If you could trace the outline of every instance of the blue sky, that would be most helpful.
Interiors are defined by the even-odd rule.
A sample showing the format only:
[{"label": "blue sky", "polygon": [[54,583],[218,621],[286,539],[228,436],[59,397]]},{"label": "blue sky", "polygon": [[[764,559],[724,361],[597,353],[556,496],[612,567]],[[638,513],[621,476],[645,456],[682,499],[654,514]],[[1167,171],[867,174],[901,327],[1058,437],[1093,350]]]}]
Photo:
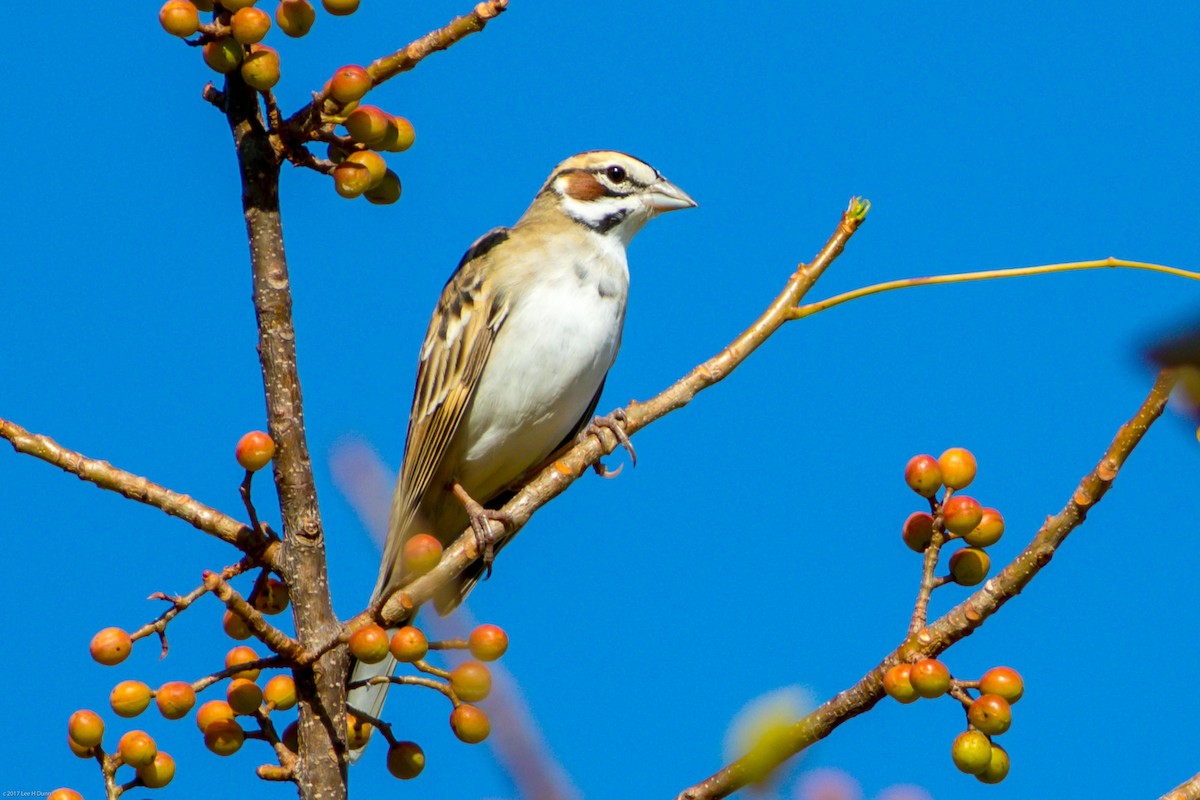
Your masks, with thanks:
[{"label": "blue sky", "polygon": [[[1139,10],[1123,3],[891,4],[585,4],[517,1],[484,32],[377,90],[373,101],[414,121],[417,145],[390,160],[406,187],[400,204],[379,208],[338,198],[322,175],[286,168],[283,201],[303,386],[337,610],[357,612],[374,585],[379,554],[332,480],[328,454],[349,435],[370,443],[394,469],[401,455],[417,349],[439,288],[475,236],[518,217],[555,162],[577,151],[613,147],[645,158],[699,201],[700,208],[652,222],[631,247],[632,294],[623,348],[600,408],[655,394],[742,330],[829,235],[850,195],[870,197],[871,216],[811,298],[894,278],[1113,256],[1199,268],[1196,125],[1200,120],[1200,7],[1186,2]],[[636,437],[640,465],[613,482],[588,477],[537,516],[470,600],[473,613],[510,631],[508,663],[556,756],[587,798],[669,797],[718,768],[729,720],[759,694],[795,685],[824,700],[855,681],[903,638],[920,564],[898,541],[901,522],[920,505],[900,477],[910,455],[966,445],[981,463],[973,494],[1006,514],[1008,532],[992,556],[1006,562],[1062,504],[1151,385],[1140,348],[1197,315],[1200,285],[1148,272],[1096,271],[874,296],[787,326],[731,378]],[[154,4],[82,4],[66,18],[55,4],[20,3],[6,14],[12,36],[1,57],[16,115],[3,213],[0,416],[236,514],[236,438],[264,424],[244,230],[229,132],[199,91],[211,77],[195,52],[160,32]],[[1155,797],[1198,770],[1194,716],[1179,689],[1192,684],[1199,637],[1193,577],[1200,455],[1192,424],[1169,413],[1135,453],[1111,493],[1018,600],[944,657],[959,678],[1005,663],[1024,674],[1028,690],[1003,741],[1014,763],[1006,783],[986,787],[954,770],[948,748],[965,723],[954,702],[884,703],[814,747],[797,769],[834,767],[855,775],[868,799],[901,782],[941,798]],[[200,604],[172,626],[172,656],[160,664],[152,642],[113,670],[89,662],[86,642],[102,626],[138,627],[162,609],[142,599],[153,591],[185,592],[236,554],[178,521],[88,486],[35,460],[0,451],[0,532],[7,547],[10,720],[0,738],[10,756],[0,790],[44,791],[66,783],[99,798],[98,771],[68,753],[62,736],[71,710],[103,707],[116,680],[192,680],[218,668],[225,648],[216,601]],[[281,42],[283,107],[293,109],[340,64],[367,62],[466,11],[469,3],[364,4],[355,18],[321,18],[308,40]],[[414,691],[393,696],[388,714],[426,747],[430,763],[419,784],[396,786],[377,752],[352,773],[352,796],[514,797],[487,750],[453,741],[441,698]],[[144,717],[127,726],[145,726],[180,763],[172,797],[210,796],[214,780],[235,795],[294,796],[251,775],[268,754],[260,745],[222,761],[202,750],[193,724]],[[966,594],[951,587],[934,596],[935,613]],[[276,522],[265,482],[257,488],[261,515]]]}]

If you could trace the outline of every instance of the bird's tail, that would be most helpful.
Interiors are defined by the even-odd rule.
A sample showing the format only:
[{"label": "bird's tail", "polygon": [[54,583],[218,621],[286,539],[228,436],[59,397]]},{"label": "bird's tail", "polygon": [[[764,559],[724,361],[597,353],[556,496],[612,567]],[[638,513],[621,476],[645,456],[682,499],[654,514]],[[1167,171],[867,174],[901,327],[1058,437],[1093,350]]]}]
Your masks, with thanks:
[{"label": "bird's tail", "polygon": [[[347,695],[347,706],[365,713],[379,719],[390,683],[382,682],[350,689]],[[371,665],[355,659],[350,674],[350,684],[383,675],[390,676],[394,671],[397,661],[390,655],[380,662]],[[349,759],[352,764],[360,758],[366,746],[350,751]]]}]

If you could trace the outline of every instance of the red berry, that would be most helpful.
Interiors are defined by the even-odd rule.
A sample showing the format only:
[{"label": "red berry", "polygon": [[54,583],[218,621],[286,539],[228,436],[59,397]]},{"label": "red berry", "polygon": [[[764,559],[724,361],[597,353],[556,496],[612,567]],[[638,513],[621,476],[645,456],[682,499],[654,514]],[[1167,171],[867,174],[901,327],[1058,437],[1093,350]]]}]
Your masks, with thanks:
[{"label": "red berry", "polygon": [[131,651],[132,645],[132,640],[129,634],[120,628],[111,627],[102,630],[93,637],[90,646],[90,653],[94,660],[106,666],[112,666],[124,661]]},{"label": "red berry", "polygon": [[968,722],[974,727],[988,736],[1001,735],[1009,729],[1012,719],[1010,703],[1002,697],[994,694],[984,694],[973,702],[967,712]]},{"label": "red berry", "polygon": [[1023,681],[1018,672],[1008,667],[991,667],[980,679],[980,692],[984,694],[993,694],[1004,698],[1010,705],[1016,703],[1023,695]]},{"label": "red berry", "polygon": [[997,542],[1004,532],[1005,527],[1003,517],[995,508],[983,508],[981,520],[973,530],[963,536],[965,543],[975,547],[988,547]]},{"label": "red berry", "polygon": [[948,488],[958,490],[966,487],[973,481],[976,475],[977,467],[975,457],[970,451],[963,448],[950,448],[941,455],[938,460],[943,482]]},{"label": "red berry", "polygon": [[155,741],[143,731],[137,730],[132,730],[123,735],[119,741],[118,750],[125,764],[137,768],[153,763],[158,751]]},{"label": "red berry", "polygon": [[427,533],[420,533],[410,537],[404,544],[402,552],[402,564],[405,571],[414,575],[423,575],[430,571],[439,563],[444,548],[438,539]]},{"label": "red berry", "polygon": [[173,758],[165,752],[159,751],[152,763],[137,769],[137,776],[147,788],[155,789],[164,787],[170,783],[175,773],[175,764]]},{"label": "red berry", "polygon": [[187,0],[170,0],[161,7],[159,14],[159,21],[165,31],[172,35],[185,38],[194,34],[198,31],[200,23],[197,9],[195,5]]},{"label": "red berry", "polygon": [[942,478],[939,465],[936,459],[929,455],[918,455],[910,459],[905,469],[905,479],[910,488],[921,496],[929,498],[935,496],[942,484]]},{"label": "red berry", "polygon": [[1004,780],[1009,771],[1010,763],[1007,752],[1000,746],[992,743],[990,761],[986,769],[976,776],[978,780],[986,784],[997,784]]},{"label": "red berry", "polygon": [[139,681],[127,680],[119,683],[115,686],[110,695],[110,704],[114,712],[121,717],[130,718],[135,717],[144,711],[149,705],[152,697],[152,693],[149,686]]},{"label": "red berry", "polygon": [[455,708],[450,717],[450,724],[455,736],[465,743],[474,744],[484,741],[490,733],[490,721],[484,711],[475,706],[464,703]]},{"label": "red berry", "polygon": [[262,431],[251,431],[240,438],[235,449],[235,456],[238,463],[247,471],[256,472],[270,462],[275,453],[275,446],[273,441],[267,433]]},{"label": "red berry", "polygon": [[389,638],[386,631],[380,625],[368,625],[354,632],[347,643],[351,653],[359,660],[365,663],[372,664],[380,662],[389,654]]},{"label": "red berry", "polygon": [[84,748],[92,748],[101,743],[104,730],[104,724],[102,718],[94,712],[89,710],[78,710],[71,715],[68,725],[68,734],[70,739]]},{"label": "red berry", "polygon": [[168,719],[179,719],[185,716],[194,706],[196,699],[195,692],[190,684],[177,681],[163,684],[155,694],[155,700],[161,714]]},{"label": "red berry", "polygon": [[884,690],[887,694],[901,703],[908,704],[920,698],[911,682],[911,665],[906,663],[892,666],[885,674],[883,681]]},{"label": "red berry", "polygon": [[284,33],[289,36],[295,38],[301,37],[307,34],[314,24],[316,15],[315,10],[309,0],[282,0],[276,9],[276,21]]},{"label": "red berry", "polygon": [[392,655],[397,661],[409,663],[423,659],[428,652],[428,642],[423,632],[413,626],[406,626],[401,628],[392,636],[389,649]]},{"label": "red berry", "polygon": [[954,741],[952,748],[952,758],[958,769],[967,774],[977,775],[986,770],[990,762],[992,745],[987,737],[982,733],[976,730],[968,730],[958,735]]},{"label": "red berry", "polygon": [[387,769],[394,776],[403,780],[413,779],[421,773],[425,765],[425,755],[421,747],[413,741],[401,741],[390,747],[387,756]]},{"label": "red berry", "polygon": [[329,86],[329,96],[340,105],[360,100],[369,90],[372,86],[372,80],[366,70],[360,66],[354,65],[348,65],[340,68],[334,73]]},{"label": "red berry", "polygon": [[976,548],[963,548],[952,555],[949,561],[950,575],[957,584],[964,586],[975,586],[985,579],[990,568],[990,558],[984,550]]},{"label": "red berry", "polygon": [[933,540],[933,516],[925,512],[915,512],[908,517],[902,529],[902,539],[909,548],[918,553],[923,552]]},{"label": "red berry", "polygon": [[481,661],[488,662],[497,660],[506,652],[508,645],[508,637],[504,630],[493,624],[484,624],[476,627],[471,633],[468,640],[469,650],[474,657]]},{"label": "red berry", "polygon": [[922,697],[933,698],[943,695],[949,690],[951,677],[948,668],[941,662],[935,659],[923,659],[914,663],[911,669],[910,680],[916,693]]},{"label": "red berry", "polygon": [[943,519],[946,530],[951,533],[959,536],[963,536],[973,531],[979,524],[982,519],[983,508],[976,499],[964,495],[954,495],[943,504]]}]

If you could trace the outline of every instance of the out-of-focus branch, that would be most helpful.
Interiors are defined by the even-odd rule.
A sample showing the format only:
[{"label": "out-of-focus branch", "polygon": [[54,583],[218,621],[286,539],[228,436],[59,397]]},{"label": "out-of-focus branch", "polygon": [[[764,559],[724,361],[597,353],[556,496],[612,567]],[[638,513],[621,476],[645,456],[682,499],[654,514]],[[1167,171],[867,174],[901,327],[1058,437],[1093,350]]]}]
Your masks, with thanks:
[{"label": "out-of-focus branch", "polygon": [[1181,784],[1162,796],[1159,800],[1196,800],[1200,799],[1200,774],[1198,774]]},{"label": "out-of-focus branch", "polygon": [[[969,597],[942,617],[914,634],[853,686],[840,693],[791,726],[780,746],[779,763],[793,756],[833,731],[843,722],[872,708],[883,696],[883,676],[891,666],[920,656],[933,657],[972,633],[1003,605],[1015,597],[1049,563],[1058,547],[1110,488],[1120,469],[1151,425],[1162,413],[1177,378],[1173,370],[1163,370],[1138,412],[1122,426],[1099,464],[1083,478],[1063,510],[1046,521],[1030,543],[1013,561]],[[676,800],[708,800],[725,797],[743,787],[756,775],[761,775],[761,761],[749,768],[743,759],[730,764],[705,780],[681,792]]]},{"label": "out-of-focus branch", "polygon": [[[725,378],[790,318],[795,306],[837,257],[866,217],[870,204],[854,197],[832,236],[809,264],[801,264],[782,291],[755,322],[715,356],[696,367],[670,387],[645,403],[635,401],[625,408],[625,429],[630,435],[687,404],[700,392]],[[566,490],[576,479],[620,445],[612,431],[602,430],[572,446],[526,484],[502,509],[512,522],[509,529],[496,520],[491,523],[491,530],[498,546],[515,535],[535,511]],[[439,566],[392,594],[381,608],[380,617],[390,625],[411,617],[414,609],[430,599],[437,588],[445,584],[479,556],[473,531],[469,528],[445,551]]]},{"label": "out-of-focus branch", "polygon": [[0,436],[10,442],[16,452],[34,456],[100,488],[116,492],[128,498],[156,508],[240,549],[265,566],[272,567],[278,555],[279,546],[267,536],[232,517],[203,504],[186,495],[172,491],[143,477],[120,469],[105,461],[90,458],[61,446],[48,436],[33,434],[11,421],[0,419]]}]

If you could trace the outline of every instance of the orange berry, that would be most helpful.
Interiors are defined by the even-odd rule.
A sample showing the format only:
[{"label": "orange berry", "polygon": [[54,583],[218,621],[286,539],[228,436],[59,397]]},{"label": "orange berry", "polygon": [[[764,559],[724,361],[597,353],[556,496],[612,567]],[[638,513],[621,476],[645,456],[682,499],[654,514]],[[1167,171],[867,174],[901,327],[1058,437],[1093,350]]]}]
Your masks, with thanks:
[{"label": "orange berry", "polygon": [[927,698],[934,698],[943,695],[949,690],[951,678],[948,668],[941,662],[935,659],[923,659],[912,664],[910,676],[911,684],[918,695]]},{"label": "orange berry", "polygon": [[985,579],[990,568],[990,557],[981,549],[968,547],[957,551],[951,557],[949,561],[950,574],[954,581],[962,586],[975,586]]},{"label": "orange berry", "polygon": [[276,710],[288,710],[295,706],[297,702],[296,688],[293,678],[289,675],[280,674],[273,677],[268,681],[263,690],[263,699]]},{"label": "orange berry", "polygon": [[491,687],[491,673],[485,665],[477,661],[465,661],[452,670],[450,676],[451,688],[459,699],[465,702],[472,703],[485,699],[489,695]]},{"label": "orange berry", "polygon": [[263,691],[254,681],[241,678],[233,679],[227,688],[226,700],[235,713],[239,715],[252,715],[262,705]]},{"label": "orange berry", "polygon": [[282,0],[276,10],[276,21],[285,34],[294,38],[302,37],[308,33],[314,24],[316,15],[315,10],[309,0]]},{"label": "orange berry", "polygon": [[377,187],[384,178],[388,170],[386,162],[378,153],[368,150],[351,152],[346,158],[344,163],[356,164],[365,168],[370,176],[370,183],[367,190]]},{"label": "orange berry", "polygon": [[204,730],[204,738],[206,747],[215,754],[222,756],[229,756],[236,752],[242,746],[245,736],[243,729],[234,720],[218,720],[211,722]]},{"label": "orange berry", "polygon": [[488,662],[497,660],[506,652],[508,645],[508,637],[504,630],[493,624],[484,624],[476,627],[471,633],[468,640],[469,650],[474,657],[481,661]]},{"label": "orange berry", "polygon": [[159,21],[164,30],[170,34],[183,38],[190,36],[198,32],[200,23],[197,6],[187,0],[170,0],[161,7],[159,14]]},{"label": "orange berry", "polygon": [[232,14],[231,25],[233,38],[245,45],[261,42],[268,32],[271,25],[271,19],[268,13],[257,8],[249,7],[244,7]]},{"label": "orange berry", "polygon": [[995,508],[983,508],[981,520],[973,530],[963,536],[965,543],[975,547],[988,547],[997,542],[1003,534],[1005,527],[1003,517]]},{"label": "orange berry", "polygon": [[236,640],[244,640],[249,639],[252,635],[244,620],[227,609],[223,616],[222,623],[223,629],[228,636]]},{"label": "orange berry", "polygon": [[119,740],[118,751],[125,764],[137,768],[153,763],[158,751],[155,741],[144,731],[132,730],[123,735]]},{"label": "orange berry", "polygon": [[415,779],[425,767],[425,755],[422,748],[414,742],[408,741],[401,741],[390,747],[387,756],[387,769],[393,776],[403,780]]},{"label": "orange berry", "polygon": [[252,598],[252,603],[259,612],[265,615],[277,615],[287,609],[290,601],[290,594],[285,583],[275,578],[268,578],[262,590]]},{"label": "orange berry", "polygon": [[185,682],[176,681],[163,684],[156,692],[155,699],[161,714],[168,719],[181,719],[194,707],[196,700],[195,692],[191,685]]},{"label": "orange berry", "polygon": [[353,713],[347,712],[347,746],[352,750],[356,750],[361,749],[366,746],[373,731],[373,727],[369,723],[360,720],[355,717]]},{"label": "orange berry", "polygon": [[988,736],[1001,735],[1009,729],[1012,719],[1010,703],[1001,696],[993,694],[983,694],[972,703],[967,712],[968,722],[974,727]]},{"label": "orange berry", "polygon": [[426,533],[420,533],[410,537],[404,544],[402,551],[402,564],[405,571],[414,575],[423,575],[433,569],[440,561],[443,550],[441,542],[431,535]]},{"label": "orange berry", "polygon": [[132,640],[129,634],[120,628],[112,627],[101,630],[92,638],[90,645],[90,652],[93,659],[99,663],[108,666],[112,666],[124,661],[131,651],[132,645]]},{"label": "orange berry", "polygon": [[408,663],[418,661],[424,658],[428,650],[428,642],[423,632],[413,626],[406,626],[401,628],[392,636],[389,647],[391,654],[398,661]]},{"label": "orange berry", "polygon": [[911,682],[911,664],[903,663],[891,667],[885,674],[883,681],[884,690],[889,696],[901,703],[906,704],[916,701],[919,697]]},{"label": "orange berry", "polygon": [[943,522],[947,531],[958,536],[964,536],[974,530],[979,524],[982,519],[983,508],[976,499],[963,495],[954,495],[943,504]]},{"label": "orange berry", "polygon": [[977,469],[976,460],[973,454],[968,450],[956,447],[948,449],[939,457],[938,463],[941,470],[943,483],[949,488],[957,490],[964,488],[970,484],[975,478]]},{"label": "orange berry", "polygon": [[1002,666],[991,668],[981,677],[979,690],[983,694],[993,694],[1004,698],[1010,705],[1016,703],[1023,695],[1023,681],[1019,673],[1011,668]]},{"label": "orange berry", "polygon": [[[250,646],[239,646],[231,649],[226,655],[225,664],[226,669],[239,665],[256,661],[260,658]],[[230,674],[232,678],[244,678],[252,681],[256,679],[260,673],[260,669],[249,669]]]},{"label": "orange berry", "polygon": [[198,727],[203,733],[212,723],[223,721],[233,721],[235,717],[235,712],[229,704],[222,700],[212,700],[201,705],[197,712],[196,721]]},{"label": "orange berry", "polygon": [[115,686],[110,695],[110,704],[114,712],[121,717],[130,718],[135,717],[144,711],[149,705],[152,697],[152,693],[149,686],[139,681],[127,680],[119,683]]},{"label": "orange berry", "polygon": [[298,753],[299,749],[298,742],[298,722],[293,721],[285,728],[283,733],[280,738],[282,743],[293,753]]},{"label": "orange berry", "polygon": [[380,662],[389,654],[389,638],[386,631],[380,626],[372,624],[359,629],[352,634],[348,642],[349,650],[355,658],[365,663],[372,664]]},{"label": "orange berry", "polygon": [[375,143],[382,141],[387,132],[390,116],[377,107],[369,105],[361,105],[347,116],[343,124],[353,140],[370,146]]},{"label": "orange berry", "polygon": [[137,769],[137,776],[147,788],[155,789],[164,787],[172,781],[175,773],[175,763],[172,757],[165,752],[159,751],[154,758],[153,762]]},{"label": "orange berry", "polygon": [[992,746],[987,736],[977,730],[968,730],[958,735],[954,741],[952,748],[952,758],[957,768],[964,773],[975,775],[982,773],[990,763]]},{"label": "orange berry", "polygon": [[326,11],[332,15],[339,16],[346,16],[354,13],[357,9],[359,5],[359,0],[322,0],[322,4]]},{"label": "orange berry", "polygon": [[244,47],[230,36],[205,43],[202,49],[202,55],[205,62],[210,68],[221,74],[228,74],[238,67],[244,56]]},{"label": "orange berry", "polygon": [[258,91],[268,91],[274,87],[280,79],[280,63],[277,51],[266,45],[256,44],[251,47],[251,53],[246,56],[240,67],[240,73],[244,81],[252,88]]},{"label": "orange berry", "polygon": [[410,121],[403,117],[389,116],[387,130],[384,136],[374,147],[380,150],[391,152],[402,152],[410,148],[415,140],[415,131]]},{"label": "orange berry", "polygon": [[1010,763],[1007,752],[1000,746],[993,743],[991,747],[991,757],[987,768],[976,776],[978,780],[986,784],[997,784],[1004,780],[1009,771]]},{"label": "orange berry", "polygon": [[60,788],[52,791],[47,797],[47,800],[83,800],[82,796],[74,790],[67,788]]},{"label": "orange berry", "polygon": [[339,104],[344,104],[360,100],[372,88],[372,80],[367,71],[359,65],[348,65],[340,68],[336,71],[331,79],[328,92],[330,97]]},{"label": "orange berry", "polygon": [[902,539],[909,548],[918,553],[923,552],[933,540],[933,516],[925,512],[915,512],[908,517],[902,528]]},{"label": "orange berry", "polygon": [[67,739],[69,748],[74,755],[83,759],[90,759],[95,757],[96,753],[95,746],[86,747],[81,745],[68,735]]},{"label": "orange berry", "polygon": [[68,737],[83,748],[91,748],[100,744],[103,738],[104,726],[102,718],[93,711],[84,709],[74,712],[69,719],[68,728]]},{"label": "orange berry", "polygon": [[921,496],[928,498],[935,496],[942,484],[942,478],[940,468],[936,459],[929,455],[919,455],[913,457],[907,464],[905,470],[905,479],[910,488]]},{"label": "orange berry", "polygon": [[377,205],[387,205],[395,203],[401,196],[402,188],[400,180],[397,174],[389,168],[379,184],[364,192],[363,196],[370,202]]},{"label": "orange berry", "polygon": [[334,167],[331,173],[337,193],[346,199],[352,199],[361,195],[370,188],[371,175],[366,168],[359,164],[352,163],[347,160]]},{"label": "orange berry", "polygon": [[461,741],[468,744],[475,744],[484,741],[490,733],[490,721],[483,710],[475,706],[464,703],[455,708],[450,717],[450,725],[456,737]]},{"label": "orange berry", "polygon": [[275,453],[275,444],[268,433],[261,431],[251,431],[240,438],[235,449],[235,457],[238,463],[247,471],[256,472],[270,462]]}]

